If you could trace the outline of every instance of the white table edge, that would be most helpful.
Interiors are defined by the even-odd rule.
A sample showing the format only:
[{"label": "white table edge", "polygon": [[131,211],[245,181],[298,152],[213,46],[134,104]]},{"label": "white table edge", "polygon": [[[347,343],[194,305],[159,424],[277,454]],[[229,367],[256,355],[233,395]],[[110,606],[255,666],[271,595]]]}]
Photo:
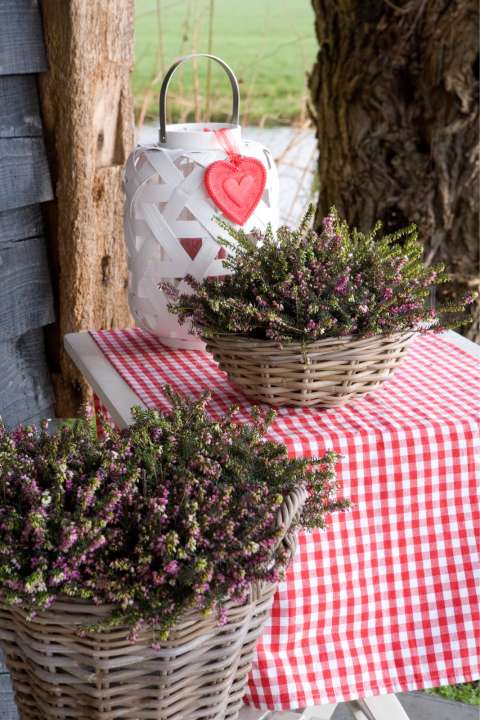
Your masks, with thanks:
[{"label": "white table edge", "polygon": [[480,359],[480,345],[467,338],[452,330],[448,330],[440,334],[440,337],[455,345],[461,349],[468,354],[476,358],[476,359]]},{"label": "white table edge", "polygon": [[64,346],[67,353],[81,372],[103,404],[107,406],[113,421],[121,428],[127,427],[132,421],[131,407],[136,406],[145,407],[143,402],[123,379],[107,359],[91,336],[88,331],[64,335]]}]

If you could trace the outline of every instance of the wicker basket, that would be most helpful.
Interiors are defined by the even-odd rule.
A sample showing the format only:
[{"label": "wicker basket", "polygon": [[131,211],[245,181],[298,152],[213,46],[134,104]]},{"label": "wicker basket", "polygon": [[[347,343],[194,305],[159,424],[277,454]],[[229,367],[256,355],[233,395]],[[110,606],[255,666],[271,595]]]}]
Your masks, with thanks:
[{"label": "wicker basket", "polygon": [[[80,635],[78,626],[95,622],[109,614],[110,608],[72,600],[56,602],[48,611],[41,612],[33,621],[27,621],[22,610],[0,604],[0,641],[12,679],[21,720],[235,720],[238,716],[257,639],[268,616],[276,586],[270,582],[252,586],[248,602],[243,604],[229,603],[227,624],[219,626],[215,617],[189,611],[173,628],[168,641],[162,643],[160,650],[150,648],[152,637],[147,627],[134,644],[129,643],[125,627]],[[305,489],[300,488],[286,499],[278,514],[278,522],[283,531],[283,543],[291,554],[295,552],[296,534],[291,528],[306,499]]]},{"label": "wicker basket", "polygon": [[280,346],[278,342],[259,340],[233,335],[216,335],[206,339],[207,349],[234,383],[250,398],[275,406],[331,407],[340,406],[359,396],[369,392],[389,378],[404,358],[408,348],[416,333],[411,331],[400,334],[378,335],[366,338],[345,337],[341,338],[327,338],[305,345],[294,343]]}]

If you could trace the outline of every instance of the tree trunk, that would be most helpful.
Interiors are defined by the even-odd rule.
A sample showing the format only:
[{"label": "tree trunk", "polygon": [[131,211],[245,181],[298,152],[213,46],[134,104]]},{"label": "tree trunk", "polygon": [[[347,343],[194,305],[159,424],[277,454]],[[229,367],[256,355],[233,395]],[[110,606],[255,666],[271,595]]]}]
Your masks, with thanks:
[{"label": "tree trunk", "polygon": [[42,0],[42,10],[49,69],[40,79],[40,91],[47,144],[56,198],[48,207],[46,216],[51,264],[57,303],[57,321],[47,340],[50,362],[56,394],[58,416],[71,416],[88,397],[88,387],[63,350],[63,337],[66,333],[89,329],[108,328],[131,325],[127,302],[127,271],[122,222],[123,208],[122,167],[133,144],[133,106],[130,77],[133,61],[133,20],[134,0]]},{"label": "tree trunk", "polygon": [[[310,79],[312,113],[318,130],[320,194],[317,220],[334,204],[350,223],[364,230],[380,218],[388,229],[396,229],[412,220],[417,224],[428,262],[444,261],[454,278],[449,294],[456,294],[466,287],[477,290],[479,283],[478,190],[478,84],[479,62],[477,38],[478,8],[476,0],[312,0],[316,18],[316,32],[320,48]],[[473,309],[473,322],[467,332],[470,337],[480,341],[480,307],[478,303]]]}]

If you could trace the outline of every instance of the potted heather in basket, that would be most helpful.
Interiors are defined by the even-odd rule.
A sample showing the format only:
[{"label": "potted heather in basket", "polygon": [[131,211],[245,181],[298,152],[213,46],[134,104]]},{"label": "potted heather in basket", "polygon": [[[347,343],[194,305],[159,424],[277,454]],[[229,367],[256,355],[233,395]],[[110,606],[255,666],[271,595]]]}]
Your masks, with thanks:
[{"label": "potted heather in basket", "polygon": [[199,709],[205,702],[205,718],[227,709],[231,718],[240,705],[254,642],[267,616],[275,586],[291,556],[297,527],[321,526],[326,513],[346,507],[336,496],[333,453],[312,461],[289,459],[284,446],[265,440],[264,435],[271,417],[257,413],[250,424],[236,422],[234,409],[217,423],[207,416],[207,398],[191,403],[169,392],[172,405],[170,413],[135,409],[133,426],[122,432],[104,422],[104,437],[92,436],[90,425],[81,422],[49,434],[45,423],[40,429],[24,426],[10,432],[0,423],[0,639],[12,676],[20,712],[40,718],[61,717],[144,717],[145,708],[159,717],[202,718]]},{"label": "potted heather in basket", "polygon": [[170,309],[183,322],[191,320],[193,331],[203,336],[220,365],[248,396],[273,405],[339,405],[372,389],[388,378],[405,355],[409,344],[418,332],[448,326],[448,317],[459,312],[471,298],[465,298],[455,305],[432,308],[432,288],[448,279],[442,266],[427,267],[422,259],[423,251],[414,225],[389,235],[383,234],[380,222],[367,234],[348,227],[333,208],[318,232],[310,227],[311,208],[296,231],[282,226],[275,234],[269,227],[265,233],[249,234],[220,222],[231,239],[218,240],[228,247],[229,257],[223,261],[228,274],[220,278],[207,278],[200,284],[190,277],[191,294],[181,293],[172,285],[165,288],[170,294]]}]

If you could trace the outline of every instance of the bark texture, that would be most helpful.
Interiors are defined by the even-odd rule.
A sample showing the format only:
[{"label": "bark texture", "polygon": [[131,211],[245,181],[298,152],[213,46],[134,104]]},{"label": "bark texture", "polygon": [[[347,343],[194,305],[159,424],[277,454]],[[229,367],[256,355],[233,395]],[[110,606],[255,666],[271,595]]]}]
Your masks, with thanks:
[{"label": "bark texture", "polygon": [[[478,117],[478,0],[312,0],[316,18],[316,32],[320,48],[310,79],[311,110],[318,130],[320,194],[317,219],[334,204],[349,221],[364,230],[381,218],[388,229],[396,229],[412,221],[418,225],[428,262],[445,262],[453,277],[452,286],[447,290],[452,296],[466,287],[479,289],[478,182],[479,162]],[[466,332],[473,339],[480,340],[480,306],[473,306],[473,322]]]},{"label": "bark texture", "polygon": [[56,296],[58,321],[48,338],[49,359],[55,386],[58,416],[71,416],[88,397],[88,387],[63,350],[63,334],[83,330],[131,325],[127,302],[127,269],[123,235],[122,166],[133,145],[133,105],[130,77],[133,61],[134,28],[134,0],[42,0],[42,10],[49,70],[40,77],[40,92],[47,144],[56,198],[47,209],[50,260]]}]

